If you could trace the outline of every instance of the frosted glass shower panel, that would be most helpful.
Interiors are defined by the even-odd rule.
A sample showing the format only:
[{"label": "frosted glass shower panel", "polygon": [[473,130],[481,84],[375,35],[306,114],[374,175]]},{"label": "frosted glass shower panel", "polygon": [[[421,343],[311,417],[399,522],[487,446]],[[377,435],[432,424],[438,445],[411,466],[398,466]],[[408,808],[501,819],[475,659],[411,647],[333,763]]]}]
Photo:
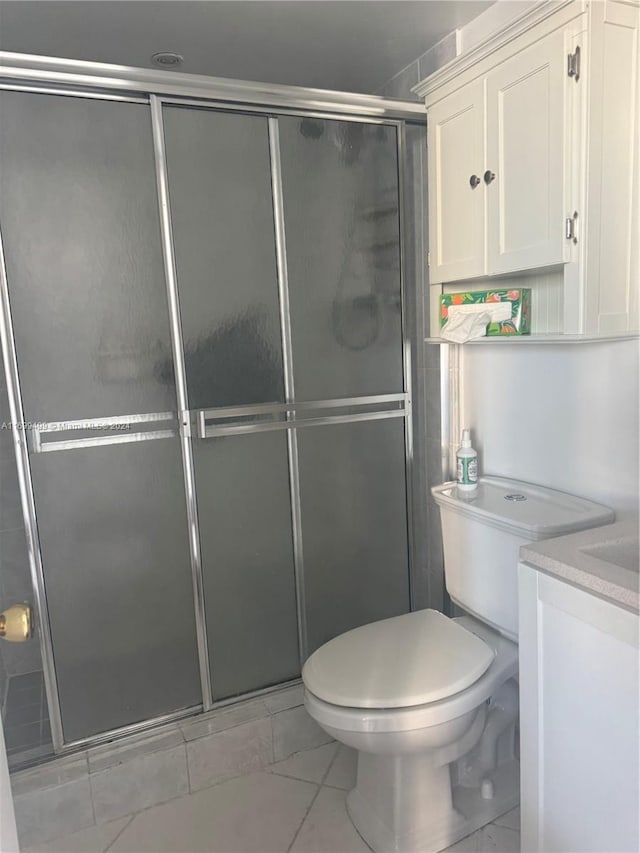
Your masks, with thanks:
[{"label": "frosted glass shower panel", "polygon": [[410,608],[404,453],[404,426],[402,418],[330,426],[298,431],[302,522],[303,526],[306,611],[309,653],[338,634],[366,623],[407,612]]},{"label": "frosted glass shower panel", "polygon": [[92,417],[175,410],[176,405],[149,110],[145,105],[6,91],[0,91],[0,213],[25,411],[28,420],[62,421]]},{"label": "frosted glass shower panel", "polygon": [[182,319],[189,404],[191,409],[283,400],[282,361],[267,118],[166,106],[163,111],[177,276]]},{"label": "frosted glass shower panel", "polygon": [[32,469],[65,741],[73,741],[199,704],[201,700],[188,542],[179,445],[176,438],[48,453],[32,457]]},{"label": "frosted glass shower panel", "polygon": [[341,398],[399,392],[403,390],[398,174],[396,130],[393,126],[283,116],[279,121],[296,398],[300,400]]},{"label": "frosted glass shower panel", "polygon": [[204,571],[204,587],[212,686],[214,701],[295,678],[300,672],[297,629],[295,584],[286,443],[284,431],[213,438],[200,442],[194,447]]},{"label": "frosted glass shower panel", "polygon": [[84,98],[1,91],[0,96],[0,213],[20,383],[28,429],[32,481],[64,742],[76,741],[201,704],[191,567],[166,287],[161,244],[149,105]]},{"label": "frosted glass shower panel", "polygon": [[[188,396],[194,422],[207,410],[215,420],[215,409],[284,401],[283,369],[268,126],[267,118],[193,108],[165,107],[163,112],[178,291],[181,311]],[[286,436],[284,432],[204,437],[199,426],[193,444],[209,660],[214,701],[286,681],[300,674]]]}]

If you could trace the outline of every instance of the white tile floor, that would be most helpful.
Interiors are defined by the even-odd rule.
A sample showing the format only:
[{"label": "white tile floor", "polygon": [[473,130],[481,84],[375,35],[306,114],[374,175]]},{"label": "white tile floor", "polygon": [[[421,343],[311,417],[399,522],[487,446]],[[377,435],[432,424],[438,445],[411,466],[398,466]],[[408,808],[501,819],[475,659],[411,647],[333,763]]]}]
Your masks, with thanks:
[{"label": "white tile floor", "polygon": [[[26,853],[216,853],[368,853],[369,849],[351,825],[345,809],[346,792],[353,785],[355,774],[355,753],[332,743],[293,756],[257,772],[250,773],[151,808],[130,817],[112,821],[35,848]],[[520,844],[519,813],[516,809],[449,848],[450,853],[518,853]]]}]

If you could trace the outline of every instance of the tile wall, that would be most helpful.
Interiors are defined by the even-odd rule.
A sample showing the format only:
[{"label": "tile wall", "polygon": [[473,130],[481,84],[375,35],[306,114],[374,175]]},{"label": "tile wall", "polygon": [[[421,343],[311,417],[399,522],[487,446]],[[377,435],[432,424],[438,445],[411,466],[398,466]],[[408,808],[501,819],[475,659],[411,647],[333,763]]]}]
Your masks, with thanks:
[{"label": "tile wall", "polygon": [[417,96],[410,91],[420,81],[457,56],[457,33],[453,31],[418,57],[395,75],[380,89],[378,93],[387,97],[409,100],[416,100]]},{"label": "tile wall", "polygon": [[[0,611],[18,602],[34,603],[29,570],[27,545],[24,529],[8,402],[2,362],[0,357]],[[0,708],[5,709],[10,677],[35,672],[41,672],[42,665],[38,640],[34,639],[23,644],[0,643]]]},{"label": "tile wall", "polygon": [[17,757],[21,761],[37,759],[51,752],[51,734],[48,707],[45,691],[43,674],[41,670],[12,675],[8,678],[3,711],[3,723],[6,749],[10,768]]},{"label": "tile wall", "polygon": [[146,733],[91,748],[12,775],[14,802],[21,846],[28,846],[90,827],[107,823],[169,800],[210,787],[224,781],[284,760],[295,753],[328,743],[332,740],[308,715],[302,704],[303,689],[300,684],[247,701],[228,709],[223,708]]},{"label": "tile wall", "polygon": [[[427,470],[426,493],[423,503],[428,531],[426,552],[422,559],[426,569],[427,600],[422,606],[430,606],[441,610],[445,605],[445,599],[441,532],[439,510],[429,491],[430,487],[443,482],[443,454],[441,430],[440,346],[424,345],[422,349],[417,380],[422,384],[424,408],[421,421],[423,460]],[[398,73],[380,89],[379,94],[389,97],[410,100],[417,99],[411,90],[419,81],[456,56],[456,33],[452,32]],[[416,283],[424,295],[428,295],[428,275],[425,261],[428,248],[427,237],[428,230],[426,217],[427,205],[427,174],[426,147],[424,147],[413,168],[414,197],[421,199],[424,219],[423,226],[418,232],[417,237],[421,244],[416,247],[416,257],[419,261],[416,271]],[[419,326],[418,337],[420,341],[430,335],[429,299],[424,297],[422,322]]]}]

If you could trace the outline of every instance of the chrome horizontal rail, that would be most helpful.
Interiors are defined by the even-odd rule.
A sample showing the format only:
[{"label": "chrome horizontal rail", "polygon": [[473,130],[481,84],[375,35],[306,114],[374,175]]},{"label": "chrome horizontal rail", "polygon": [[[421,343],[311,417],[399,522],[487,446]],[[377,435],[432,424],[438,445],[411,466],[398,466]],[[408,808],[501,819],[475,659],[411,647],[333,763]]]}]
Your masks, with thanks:
[{"label": "chrome horizontal rail", "polygon": [[277,117],[288,116],[294,116],[330,120],[338,120],[342,122],[363,123],[374,125],[400,126],[404,122],[402,118],[386,115],[381,117],[370,115],[351,114],[343,112],[338,113],[325,109],[317,109],[298,107],[273,106],[250,103],[231,103],[203,98],[193,98],[159,95],[158,99],[164,107],[190,107],[257,116],[262,116],[268,119],[273,118],[276,113]]},{"label": "chrome horizontal rail", "polygon": [[117,425],[148,423],[176,420],[177,416],[175,412],[164,412],[162,413],[146,413],[130,415],[101,417],[83,419],[47,422],[39,424],[37,428],[41,432],[59,432],[77,429],[94,429],[98,425],[109,427]]},{"label": "chrome horizontal rail", "polygon": [[[35,453],[40,453],[136,442],[173,437],[179,434],[176,414],[171,412],[149,413],[121,416],[113,416],[98,418],[36,423],[30,425],[32,437],[32,448]],[[75,438],[62,439],[55,441],[43,441],[43,435],[83,431],[100,431],[111,430],[117,434]],[[171,428],[123,433],[124,429],[134,425],[153,424],[163,423],[169,421],[176,425]]]},{"label": "chrome horizontal rail", "polygon": [[67,450],[121,444],[133,443],[152,440],[176,437],[180,434],[177,429],[171,429],[132,433],[126,435],[104,436],[92,438],[64,440],[42,443],[36,451],[34,446],[34,451],[38,453],[44,453],[63,450]]},{"label": "chrome horizontal rail", "polygon": [[294,415],[289,420],[235,424],[226,426],[208,425],[201,419],[199,423],[198,438],[205,439],[240,434],[246,434],[311,427],[379,420],[397,417],[408,417],[408,411],[404,408],[379,411],[351,413],[342,415],[328,415],[320,417],[296,419]]},{"label": "chrome horizontal rail", "polygon": [[420,102],[389,99],[379,96],[240,80],[95,62],[0,51],[0,78],[31,83],[42,83],[98,89],[197,98],[229,104],[248,105],[266,105],[277,109],[281,107],[370,117],[406,119],[415,122],[426,123],[426,111]]},{"label": "chrome horizontal rail", "polygon": [[[199,438],[251,432],[262,432],[301,426],[362,420],[364,415],[376,415],[376,419],[382,416],[402,416],[410,406],[409,396],[405,393],[397,393],[355,397],[283,403],[267,403],[252,405],[214,408],[199,411],[195,413]],[[309,413],[323,413],[330,412],[319,417],[308,417]],[[234,425],[219,422],[231,419],[238,420]],[[340,409],[356,411],[336,413]],[[271,416],[273,420],[263,420]],[[248,417],[254,419],[247,422]]]},{"label": "chrome horizontal rail", "polygon": [[92,98],[101,100],[141,104],[149,106],[149,97],[143,94],[133,94],[129,95],[110,92],[96,92],[95,90],[69,87],[59,87],[43,85],[31,85],[18,82],[0,82],[0,90],[49,95],[56,95],[70,97]]},{"label": "chrome horizontal rail", "polygon": [[317,410],[339,408],[353,408],[365,406],[382,405],[395,402],[406,403],[409,395],[405,393],[398,393],[355,397],[285,403],[268,403],[227,407],[223,407],[200,410],[199,415],[203,415],[207,419],[221,419],[259,415],[265,415],[310,410]]},{"label": "chrome horizontal rail", "polygon": [[75,752],[79,749],[95,746],[125,737],[133,737],[137,735],[144,735],[148,730],[157,728],[164,725],[182,720],[196,715],[203,711],[202,703],[162,715],[115,729],[108,730],[89,737],[67,742],[59,751],[62,754]]}]

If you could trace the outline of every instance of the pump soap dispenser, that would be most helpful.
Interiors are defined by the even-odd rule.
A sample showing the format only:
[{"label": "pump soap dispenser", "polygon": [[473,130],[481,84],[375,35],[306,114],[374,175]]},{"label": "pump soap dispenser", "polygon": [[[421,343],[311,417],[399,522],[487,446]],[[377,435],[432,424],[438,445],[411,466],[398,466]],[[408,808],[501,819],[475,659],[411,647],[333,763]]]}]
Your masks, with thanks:
[{"label": "pump soap dispenser", "polygon": [[458,449],[456,454],[457,466],[457,486],[459,490],[466,492],[472,492],[477,488],[478,474],[477,451],[471,447],[470,430],[465,428],[462,432],[461,446]]}]

